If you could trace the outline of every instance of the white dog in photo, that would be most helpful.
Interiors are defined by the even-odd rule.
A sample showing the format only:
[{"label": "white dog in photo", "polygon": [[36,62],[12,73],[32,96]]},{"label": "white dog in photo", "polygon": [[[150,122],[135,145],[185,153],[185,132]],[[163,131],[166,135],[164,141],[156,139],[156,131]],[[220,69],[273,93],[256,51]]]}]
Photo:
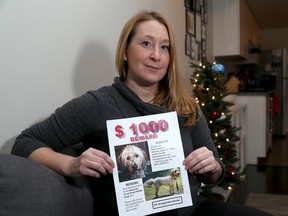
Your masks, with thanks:
[{"label": "white dog in photo", "polygon": [[169,195],[173,195],[175,192],[175,185],[178,186],[177,183],[177,179],[180,175],[180,170],[179,168],[175,168],[170,171],[170,175],[168,176],[152,178],[144,182],[144,187],[148,187],[149,189],[153,184],[155,187],[155,193],[156,197],[159,197],[159,188],[162,186],[168,186],[169,188]]},{"label": "white dog in photo", "polygon": [[131,144],[132,145],[127,145],[121,152],[117,160],[118,164],[119,177],[120,181],[128,180],[132,179],[143,178],[145,177],[145,173],[144,170],[147,163],[147,154],[144,150],[139,147],[135,145]]}]

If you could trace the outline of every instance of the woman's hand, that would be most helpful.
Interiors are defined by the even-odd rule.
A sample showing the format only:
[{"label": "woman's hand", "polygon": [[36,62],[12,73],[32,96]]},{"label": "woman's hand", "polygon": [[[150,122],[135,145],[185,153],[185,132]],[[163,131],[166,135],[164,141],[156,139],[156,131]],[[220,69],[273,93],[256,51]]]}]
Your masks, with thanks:
[{"label": "woman's hand", "polygon": [[187,170],[191,173],[200,174],[204,174],[208,177],[210,182],[217,181],[222,174],[222,170],[221,166],[215,158],[212,151],[211,151],[205,147],[200,147],[202,148],[197,149],[189,154],[185,159],[183,162],[183,166],[184,165],[186,170]]},{"label": "woman's hand", "polygon": [[73,176],[75,177],[83,175],[89,176],[93,177],[98,178],[108,173],[112,173],[115,166],[115,165],[111,157],[106,153],[102,151],[92,148],[90,148],[85,151],[78,157],[71,159],[67,167],[67,173],[69,176]]}]

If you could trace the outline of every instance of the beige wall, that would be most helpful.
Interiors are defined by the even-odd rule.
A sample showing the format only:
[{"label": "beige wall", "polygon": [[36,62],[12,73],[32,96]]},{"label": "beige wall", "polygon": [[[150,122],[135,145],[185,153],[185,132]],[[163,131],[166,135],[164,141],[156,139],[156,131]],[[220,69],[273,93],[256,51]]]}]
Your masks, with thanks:
[{"label": "beige wall", "polygon": [[[184,0],[116,0],[112,1],[94,0],[64,0],[58,1],[24,0],[0,1],[0,71],[1,75],[0,82],[0,153],[6,153],[10,152],[15,137],[25,128],[51,114],[58,106],[90,89],[96,89],[104,85],[109,85],[116,74],[114,56],[119,34],[124,24],[133,14],[142,9],[157,10],[167,17],[174,30],[177,48],[178,66],[184,79],[185,87],[191,91],[190,78],[193,70],[189,67],[190,58],[185,55],[185,35],[186,29]],[[212,16],[211,11],[212,0],[208,0],[207,51],[208,60],[213,60],[212,51]]]},{"label": "beige wall", "polygon": [[287,48],[288,50],[288,28],[284,28],[280,29],[271,29],[263,30],[262,33],[262,38],[263,42],[262,45],[263,49],[283,48]]},{"label": "beige wall", "polygon": [[143,9],[160,11],[170,22],[175,32],[179,67],[188,85],[190,68],[188,68],[188,58],[185,54],[185,15],[184,0],[115,0],[111,1],[95,0],[63,0],[59,1],[31,0],[0,1],[0,100],[1,105],[0,120],[0,152],[9,153],[15,137],[25,128],[49,115],[59,106],[90,89],[96,89],[104,85],[108,85],[113,82],[113,78],[116,74],[114,57],[120,31],[127,20],[138,11]]}]

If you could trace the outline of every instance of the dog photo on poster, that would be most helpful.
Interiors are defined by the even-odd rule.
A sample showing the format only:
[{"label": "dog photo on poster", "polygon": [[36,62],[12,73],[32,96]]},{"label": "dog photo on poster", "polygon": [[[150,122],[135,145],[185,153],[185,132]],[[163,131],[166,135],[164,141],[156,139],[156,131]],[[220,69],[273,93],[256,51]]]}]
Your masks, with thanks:
[{"label": "dog photo on poster", "polygon": [[191,206],[193,203],[191,198],[187,172],[182,164],[184,157],[184,153],[180,133],[178,120],[176,112],[170,112],[166,113],[113,120],[107,120],[107,128],[109,143],[110,155],[115,162],[116,166],[113,173],[119,215],[147,215],[182,207]]}]

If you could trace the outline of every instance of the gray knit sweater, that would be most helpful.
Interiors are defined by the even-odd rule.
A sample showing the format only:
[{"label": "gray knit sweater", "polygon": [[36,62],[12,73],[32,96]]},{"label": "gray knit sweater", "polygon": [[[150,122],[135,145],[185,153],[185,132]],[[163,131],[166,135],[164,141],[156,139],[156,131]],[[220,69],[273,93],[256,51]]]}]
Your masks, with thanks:
[{"label": "gray knit sweater", "polygon": [[[35,150],[41,147],[48,147],[52,148],[56,151],[60,151],[68,146],[82,142],[86,148],[93,147],[106,152],[109,154],[109,149],[106,122],[107,120],[148,115],[169,112],[161,107],[145,103],[116,76],[113,85],[103,87],[97,90],[89,91],[81,96],[70,101],[59,108],[48,118],[26,129],[18,136],[12,149],[12,154],[27,157]],[[181,127],[180,130],[185,156],[186,156],[195,149],[204,146],[213,151],[215,157],[219,160],[219,156],[210,135],[210,131],[202,114],[201,117],[193,127]],[[111,215],[117,215],[117,207],[113,179],[113,175],[106,175],[98,179],[91,179],[95,203],[95,209],[101,209]],[[200,186],[201,176],[197,176],[189,174],[189,179],[192,198],[194,206],[180,209],[171,213],[179,215],[191,215],[195,208],[201,200],[197,194]],[[179,124],[186,120],[186,116],[178,115]],[[165,216],[169,213],[165,211]],[[107,205],[111,208],[106,208]]]}]

